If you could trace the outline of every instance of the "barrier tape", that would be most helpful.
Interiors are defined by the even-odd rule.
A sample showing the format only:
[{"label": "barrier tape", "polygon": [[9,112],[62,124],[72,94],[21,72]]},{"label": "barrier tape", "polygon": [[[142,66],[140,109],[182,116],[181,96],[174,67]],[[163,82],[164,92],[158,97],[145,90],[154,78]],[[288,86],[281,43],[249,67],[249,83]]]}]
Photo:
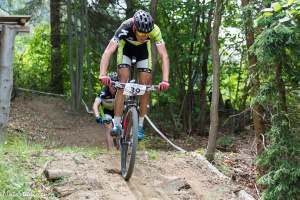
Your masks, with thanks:
[{"label": "barrier tape", "polygon": [[22,88],[14,88],[17,90],[28,92],[42,94],[52,96],[66,97],[68,95],[59,94],[44,92],[43,92],[35,90]]},{"label": "barrier tape", "polygon": [[93,114],[95,113],[91,110],[89,108],[83,99],[82,100],[82,104],[83,104],[85,108],[87,113],[92,114]]},{"label": "barrier tape", "polygon": [[172,146],[176,149],[184,153],[187,152],[187,151],[176,145],[167,138],[154,124],[146,114],[145,117],[145,118],[156,132],[165,140]]},{"label": "barrier tape", "polygon": [[[17,90],[21,91],[34,93],[46,95],[53,96],[63,97],[67,97],[67,95],[59,94],[52,93],[39,91],[30,89],[20,88],[14,88]],[[83,99],[81,99],[81,101],[85,108],[87,113],[92,114],[93,114],[93,111],[89,109],[87,105]]]}]

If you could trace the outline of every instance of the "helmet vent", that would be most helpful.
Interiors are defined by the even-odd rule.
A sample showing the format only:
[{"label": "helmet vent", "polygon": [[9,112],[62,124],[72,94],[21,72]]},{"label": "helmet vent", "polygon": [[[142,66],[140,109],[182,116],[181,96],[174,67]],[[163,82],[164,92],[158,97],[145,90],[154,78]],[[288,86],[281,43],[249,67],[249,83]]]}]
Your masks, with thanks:
[{"label": "helmet vent", "polygon": [[147,33],[152,31],[154,27],[154,24],[153,19],[149,13],[145,11],[141,10],[138,10],[134,15],[134,19],[135,25],[137,29],[139,32],[143,32]]}]

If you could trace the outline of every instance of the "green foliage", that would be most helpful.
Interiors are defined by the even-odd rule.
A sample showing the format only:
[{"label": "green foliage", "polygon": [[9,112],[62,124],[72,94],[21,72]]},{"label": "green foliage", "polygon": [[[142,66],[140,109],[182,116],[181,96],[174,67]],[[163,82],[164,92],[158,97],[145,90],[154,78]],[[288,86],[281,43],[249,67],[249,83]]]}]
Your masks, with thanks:
[{"label": "green foliage", "polygon": [[[299,30],[300,8],[300,1],[289,0],[291,1],[280,1],[272,3],[270,8],[265,8],[255,22],[261,31],[257,36],[255,42],[251,49],[258,59],[257,72],[262,80],[260,87],[254,100],[264,106],[267,116],[271,128],[267,131],[265,140],[269,143],[266,150],[258,158],[257,163],[261,168],[266,170],[266,173],[259,178],[258,182],[266,188],[263,192],[262,199],[269,200],[283,200],[288,199],[292,200],[299,199],[300,195],[300,157],[299,116],[299,109],[296,102],[299,98],[299,94],[296,92],[300,82],[299,75],[299,44],[300,34]],[[282,70],[280,77],[284,83],[284,89],[291,92],[286,93],[288,112],[283,112],[280,103],[278,84],[275,69],[276,64],[282,65]]]},{"label": "green foliage", "polygon": [[273,82],[267,82],[263,84],[261,84],[256,96],[254,98],[252,102],[252,104],[256,103],[257,102],[262,105],[264,105],[266,106],[271,104],[275,106],[277,105],[279,98],[278,100],[278,96],[276,88],[276,84]]},{"label": "green foliage", "polygon": [[267,8],[263,10],[261,15],[256,19],[257,26],[266,28],[257,36],[256,41],[254,45],[252,50],[254,50],[259,59],[263,63],[269,63],[284,57],[288,53],[286,52],[288,48],[297,49],[299,38],[299,26],[296,25],[300,18],[300,3],[297,1],[289,1],[287,4],[286,1],[279,2],[273,3],[271,8]]},{"label": "green foliage", "polygon": [[261,177],[258,181],[261,184],[267,187],[263,194],[263,200],[294,200],[299,198],[300,196],[300,141],[295,132],[291,131],[291,124],[293,123],[286,115],[282,114],[277,115],[273,116],[272,123],[272,128],[267,134],[270,140],[270,144],[265,152],[258,158],[257,163],[261,166],[267,169],[267,173]]},{"label": "green foliage", "polygon": [[[159,110],[163,109],[162,114],[169,112],[169,108],[180,108],[183,102],[183,96],[187,91],[190,76],[190,69],[194,75],[193,82],[194,103],[191,110],[193,117],[193,124],[197,124],[197,117],[201,111],[199,107],[199,91],[202,74],[200,67],[203,53],[210,50],[209,46],[204,46],[205,35],[207,31],[208,15],[213,6],[212,1],[178,1],[165,0],[167,1],[158,1],[156,21],[160,28],[167,47],[171,63],[170,68],[170,80],[171,86],[167,93],[153,94],[153,105]],[[85,35],[86,40],[83,65],[83,100],[92,100],[101,87],[97,78],[99,71],[99,60],[108,42],[123,19],[128,18],[126,9],[121,8],[117,5],[118,1],[88,1],[87,14],[87,29]],[[51,52],[49,27],[45,25],[38,25],[33,29],[34,35],[30,37],[17,38],[17,50],[15,56],[15,86],[47,91],[50,80],[50,58]],[[221,92],[226,99],[231,99],[237,89],[238,74],[241,70],[241,81],[247,76],[247,71],[236,67],[239,62],[239,54],[244,47],[240,31],[236,31],[243,21],[240,16],[239,5],[234,1],[227,1],[226,8],[224,15],[223,26],[227,28],[235,27],[235,30],[224,30],[225,34],[221,36],[220,41],[224,58],[224,70],[221,75]],[[66,8],[65,1],[61,5],[61,35],[62,49],[61,47],[65,95],[71,96],[71,87],[67,63],[68,55],[68,38]],[[72,54],[73,66],[78,66],[78,45],[81,25],[79,19],[82,12],[78,2],[72,0]],[[39,10],[47,0],[29,1],[22,1],[16,10],[20,10],[24,13],[31,9]],[[165,121],[168,126],[172,128],[171,119],[176,119],[179,131],[182,119],[182,113],[177,109],[170,118]],[[160,61],[154,72],[153,84],[161,82],[161,63]],[[150,1],[134,1],[133,9],[140,8],[150,8]],[[211,84],[211,58],[208,57],[208,89]],[[115,59],[111,59],[109,70],[116,70]],[[89,78],[93,95],[89,93],[88,82]],[[14,7],[15,0],[11,0],[10,7]],[[237,95],[238,99],[242,94],[242,88]]]},{"label": "green foliage", "polygon": [[286,48],[287,48],[294,45],[295,37],[293,29],[283,24],[277,24],[277,25],[271,28],[269,28],[263,31],[257,38],[255,43],[256,44],[252,47],[255,48],[255,54],[259,57],[261,62],[264,63],[274,63],[274,61],[279,59],[283,57],[284,56],[286,52]]},{"label": "green foliage", "polygon": [[14,67],[14,77],[16,86],[34,89],[38,89],[43,91],[47,91],[49,83],[51,76],[49,65],[50,61],[50,50],[51,52],[50,43],[50,29],[49,25],[43,25],[43,24],[36,27],[33,32],[34,32],[33,36],[27,37],[18,38],[16,42],[15,60]]},{"label": "green foliage", "polygon": [[233,146],[233,138],[230,136],[226,135],[224,136],[223,136],[217,139],[217,145],[218,145],[223,148],[228,149],[232,148]]}]

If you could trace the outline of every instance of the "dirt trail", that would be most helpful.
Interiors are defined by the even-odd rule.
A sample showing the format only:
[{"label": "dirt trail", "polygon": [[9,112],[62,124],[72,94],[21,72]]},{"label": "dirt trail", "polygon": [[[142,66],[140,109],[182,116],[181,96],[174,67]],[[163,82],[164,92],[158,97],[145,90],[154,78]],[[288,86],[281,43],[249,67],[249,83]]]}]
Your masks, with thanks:
[{"label": "dirt trail", "polygon": [[[223,200],[240,199],[237,194],[241,189],[233,184],[229,179],[224,179],[214,172],[208,167],[207,163],[189,153],[185,154],[181,154],[174,152],[155,151],[155,155],[150,155],[154,152],[138,151],[137,159],[133,176],[129,182],[124,181],[119,172],[119,152],[107,153],[102,153],[93,158],[85,156],[79,153],[64,153],[52,149],[43,151],[42,156],[54,158],[44,167],[49,170],[67,170],[70,174],[61,180],[57,181],[51,183],[51,191],[56,194],[57,199],[68,200],[79,200],[83,199],[108,200],[177,200]],[[18,97],[12,104],[11,116],[9,124],[10,128],[29,135],[33,140],[46,142],[51,141],[51,146],[96,146],[105,147],[103,131],[94,121],[93,117],[87,114],[78,115],[70,112],[64,100],[56,98],[38,96],[33,98],[29,97]]]},{"label": "dirt trail", "polygon": [[135,200],[133,199],[160,200],[182,200],[186,199],[195,200],[222,200],[238,199],[236,194],[238,188],[230,184],[229,179],[222,179],[216,174],[210,171],[205,164],[190,155],[179,154],[172,152],[160,152],[156,159],[150,159],[146,152],[139,152],[137,162],[133,176],[129,182],[124,181],[119,174],[119,158],[118,154],[111,153],[98,155],[94,160],[77,154],[65,153],[66,154],[49,152],[44,154],[55,158],[47,167],[47,169],[60,170],[66,169],[71,171],[71,175],[60,182],[54,187],[58,197],[63,200],[88,199]]},{"label": "dirt trail", "polygon": [[77,146],[84,147],[91,146],[105,147],[105,139],[103,136],[103,131],[98,124],[96,124],[93,116],[84,112],[79,114],[70,111],[70,107],[64,100],[60,98],[40,96],[30,96],[28,97],[17,97],[12,103],[9,126],[21,132],[25,132],[27,134],[35,141],[45,142],[52,146]]}]

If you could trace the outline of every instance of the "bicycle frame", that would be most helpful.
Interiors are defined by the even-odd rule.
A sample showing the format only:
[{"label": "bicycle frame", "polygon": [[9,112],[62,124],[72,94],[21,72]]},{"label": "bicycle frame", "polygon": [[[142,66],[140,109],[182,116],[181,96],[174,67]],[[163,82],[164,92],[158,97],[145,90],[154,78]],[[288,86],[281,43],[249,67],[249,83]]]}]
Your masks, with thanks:
[{"label": "bicycle frame", "polygon": [[[136,95],[137,95],[136,91],[141,89],[138,87],[134,89],[133,85],[140,86],[139,84],[135,84],[135,79],[131,79],[135,76],[136,61],[133,59],[131,68],[130,79],[129,83],[112,82],[112,85],[117,89],[125,89],[127,83],[127,86],[131,87],[132,91],[132,95],[128,96],[125,96],[124,104],[124,108],[122,118],[122,128],[121,133],[119,136],[119,141],[121,153],[121,173],[124,179],[127,181],[129,180],[133,172],[135,161],[136,152],[138,140],[137,136],[138,128],[138,101]],[[143,92],[152,91],[157,90],[158,86],[151,85],[147,85],[142,87],[144,88]],[[127,159],[129,159],[129,163],[127,163]],[[131,150],[127,149],[131,148]]]}]

